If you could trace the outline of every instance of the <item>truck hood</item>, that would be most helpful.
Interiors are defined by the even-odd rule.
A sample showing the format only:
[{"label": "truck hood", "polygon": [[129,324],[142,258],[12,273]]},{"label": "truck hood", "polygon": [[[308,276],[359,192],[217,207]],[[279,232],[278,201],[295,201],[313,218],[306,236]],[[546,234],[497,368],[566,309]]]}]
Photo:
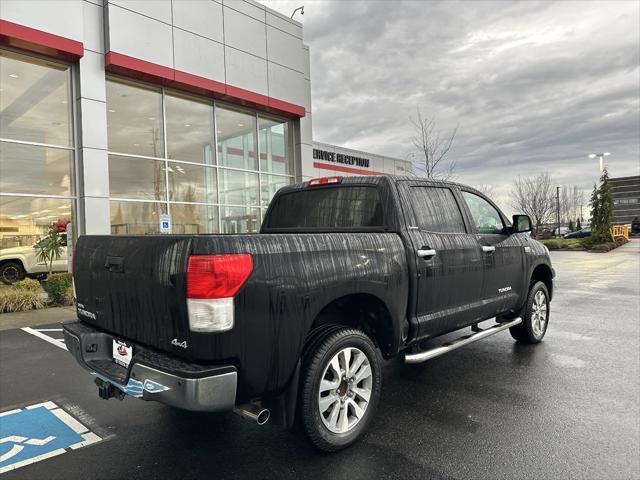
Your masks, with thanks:
[{"label": "truck hood", "polygon": [[11,255],[27,255],[35,252],[33,246],[24,246],[22,247],[14,247],[10,248],[0,249],[0,256]]}]

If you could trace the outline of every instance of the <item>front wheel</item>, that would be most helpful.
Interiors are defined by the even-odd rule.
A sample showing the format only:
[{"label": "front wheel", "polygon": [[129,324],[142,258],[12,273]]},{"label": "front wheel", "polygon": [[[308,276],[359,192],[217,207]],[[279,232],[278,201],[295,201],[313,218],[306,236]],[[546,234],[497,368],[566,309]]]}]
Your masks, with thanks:
[{"label": "front wheel", "polygon": [[548,326],[550,311],[548,290],[546,286],[543,282],[538,281],[531,285],[527,299],[522,323],[510,328],[510,332],[513,338],[521,343],[536,344],[542,341],[545,335]]},{"label": "front wheel", "polygon": [[10,285],[14,283],[24,279],[26,275],[26,273],[20,261],[8,261],[3,263],[0,267],[0,281],[6,285]]},{"label": "front wheel", "polygon": [[305,354],[302,375],[300,407],[301,421],[307,436],[316,447],[325,451],[336,451],[347,447],[359,439],[370,423],[379,399],[381,388],[381,369],[379,356],[375,346],[369,337],[361,330],[350,328],[341,328],[327,332],[325,337],[314,343],[314,347]]}]

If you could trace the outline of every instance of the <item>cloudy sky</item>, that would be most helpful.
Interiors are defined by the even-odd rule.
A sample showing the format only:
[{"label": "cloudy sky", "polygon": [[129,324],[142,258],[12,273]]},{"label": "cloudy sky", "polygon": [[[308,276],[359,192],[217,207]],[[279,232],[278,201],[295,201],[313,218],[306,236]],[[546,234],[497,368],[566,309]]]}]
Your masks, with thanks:
[{"label": "cloudy sky", "polygon": [[445,133],[458,126],[458,134],[449,156],[456,159],[456,180],[474,185],[491,185],[502,203],[506,203],[511,181],[517,176],[549,170],[558,184],[577,184],[589,191],[599,173],[597,161],[587,158],[588,152],[611,151],[607,161],[611,176],[640,175],[640,1],[595,1],[524,2],[382,1],[262,0],[264,4],[288,15],[298,6],[305,5],[305,16],[295,15],[304,25],[305,42],[311,47],[312,108],[314,140],[402,158],[413,152],[411,119],[419,105],[423,113],[435,118],[439,130]]}]

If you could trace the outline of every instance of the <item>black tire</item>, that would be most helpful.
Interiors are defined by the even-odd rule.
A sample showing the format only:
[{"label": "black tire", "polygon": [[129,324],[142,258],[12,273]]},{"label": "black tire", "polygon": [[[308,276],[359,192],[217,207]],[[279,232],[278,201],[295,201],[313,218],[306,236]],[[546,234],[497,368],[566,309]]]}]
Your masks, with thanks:
[{"label": "black tire", "polygon": [[[308,342],[302,365],[298,419],[304,432],[313,445],[321,450],[331,452],[346,448],[358,440],[366,430],[374,415],[379,400],[381,388],[381,368],[380,357],[372,340],[359,329],[333,326],[315,332],[315,338]],[[329,397],[320,394],[320,383],[324,376],[329,375],[329,364],[335,356],[349,348],[355,353],[349,365],[353,366],[357,355],[364,354],[369,365],[371,373],[370,379],[360,381],[353,385],[357,389],[370,387],[370,396],[367,403],[351,389],[351,384],[341,379],[334,380],[340,385],[338,389],[327,392],[337,399],[325,412],[326,416],[320,412],[320,399]],[[343,433],[331,431],[325,423],[330,421],[330,410],[339,409],[338,418],[343,418],[342,408],[345,412],[349,424],[349,412],[353,413],[352,419],[353,425]],[[356,400],[365,412],[357,420],[354,407],[348,406]]]},{"label": "black tire", "polygon": [[21,262],[17,261],[8,261],[0,265],[0,281],[6,285],[10,285],[25,278],[26,273]]},{"label": "black tire", "polygon": [[[531,284],[524,309],[523,320],[520,324],[510,328],[510,334],[518,343],[532,344],[536,344],[541,342],[545,335],[548,327],[550,312],[549,292],[546,286],[543,282],[538,281]],[[542,318],[538,314],[538,319],[544,318],[544,325],[536,321],[536,311],[539,307],[536,305],[542,295],[544,299],[545,308]]]}]

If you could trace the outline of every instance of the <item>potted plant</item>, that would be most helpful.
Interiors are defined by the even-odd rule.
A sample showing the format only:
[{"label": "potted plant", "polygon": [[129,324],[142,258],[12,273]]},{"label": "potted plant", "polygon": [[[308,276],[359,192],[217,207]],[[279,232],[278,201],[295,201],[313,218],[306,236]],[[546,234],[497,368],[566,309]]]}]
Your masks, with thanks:
[{"label": "potted plant", "polygon": [[46,263],[48,267],[49,274],[52,274],[53,265],[53,261],[58,260],[61,256],[64,245],[64,239],[62,234],[66,233],[67,225],[71,222],[67,219],[58,219],[57,221],[52,223],[49,227],[47,235],[34,245],[37,260]]}]

